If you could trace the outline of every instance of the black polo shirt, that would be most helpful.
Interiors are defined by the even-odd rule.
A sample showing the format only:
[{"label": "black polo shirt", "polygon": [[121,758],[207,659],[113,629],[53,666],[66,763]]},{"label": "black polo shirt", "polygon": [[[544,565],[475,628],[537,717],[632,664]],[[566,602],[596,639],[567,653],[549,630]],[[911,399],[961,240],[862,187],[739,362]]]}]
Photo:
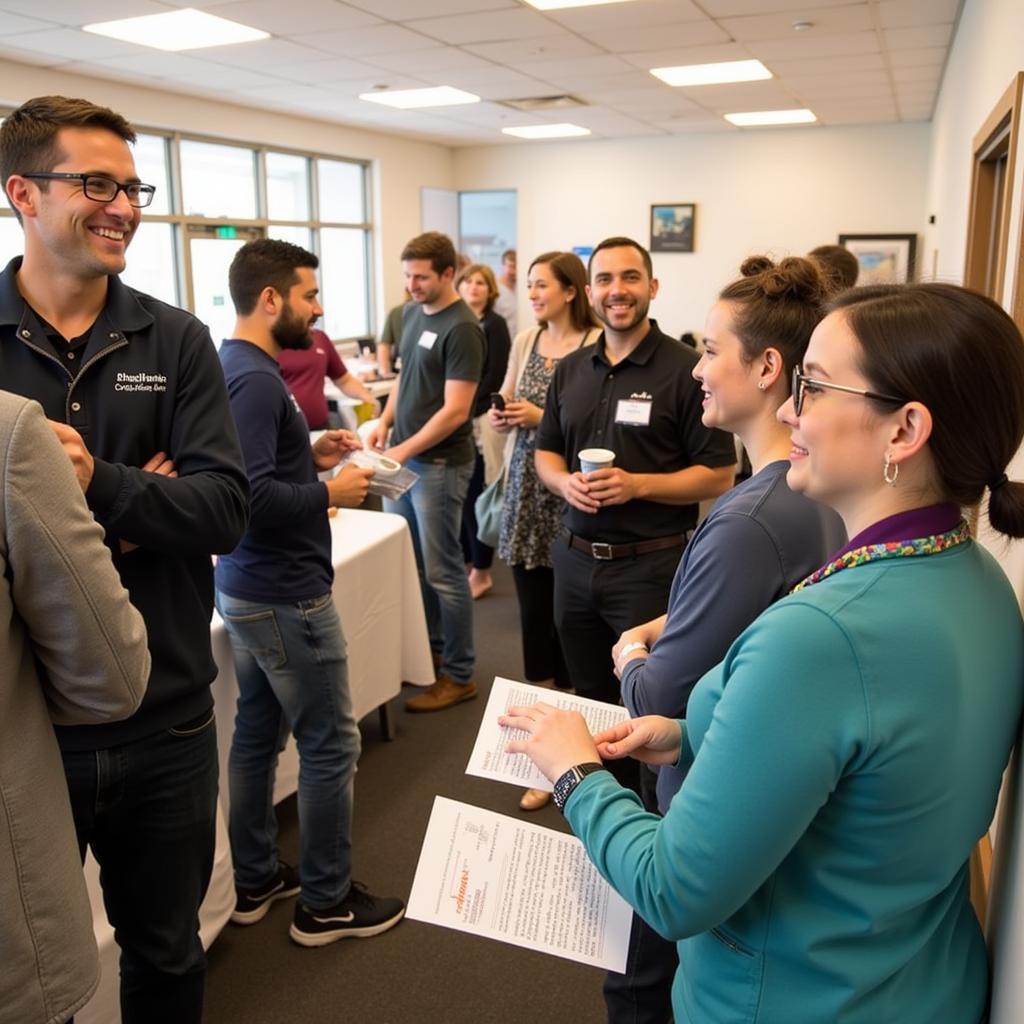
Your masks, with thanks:
[{"label": "black polo shirt", "polygon": [[[603,332],[594,346],[578,350],[560,361],[552,380],[536,442],[537,448],[562,454],[571,473],[579,470],[578,451],[591,447],[604,447],[616,452],[615,465],[629,472],[667,474],[696,464],[714,468],[735,464],[733,435],[702,425],[701,388],[691,375],[700,356],[689,347],[662,333],[652,319],[649,333],[630,355],[613,367],[606,358]],[[698,505],[673,505],[638,499],[587,514],[567,504],[562,520],[569,530],[591,541],[626,543],[678,534],[697,526]]]}]

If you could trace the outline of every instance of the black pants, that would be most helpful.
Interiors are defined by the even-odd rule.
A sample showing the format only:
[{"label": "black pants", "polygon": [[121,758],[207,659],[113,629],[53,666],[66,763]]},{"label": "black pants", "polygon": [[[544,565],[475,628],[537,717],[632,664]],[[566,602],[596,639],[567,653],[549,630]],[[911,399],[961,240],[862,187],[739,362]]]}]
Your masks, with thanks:
[{"label": "black pants", "polygon": [[520,612],[525,679],[530,683],[553,679],[557,688],[567,689],[572,686],[554,619],[554,574],[552,569],[547,567],[526,568],[516,564],[512,568]]},{"label": "black pants", "polygon": [[603,561],[568,546],[563,535],[552,546],[555,581],[555,621],[573,684],[580,695],[613,703],[620,703],[620,685],[614,674],[611,649],[623,631],[666,613],[671,584],[683,550],[682,546],[630,558]]},{"label": "black pants", "polygon": [[460,538],[465,562],[480,570],[490,569],[493,563],[494,549],[480,541],[477,536],[477,525],[475,513],[475,502],[484,489],[484,460],[482,454],[477,450],[473,473],[463,506],[461,533]]},{"label": "black pants", "polygon": [[[673,1019],[671,998],[673,981],[679,966],[677,944],[662,937],[634,912],[632,919],[625,974],[607,973],[603,988],[609,1024],[669,1024]],[[641,797],[647,810],[657,814],[656,773],[645,765],[641,765]]]}]

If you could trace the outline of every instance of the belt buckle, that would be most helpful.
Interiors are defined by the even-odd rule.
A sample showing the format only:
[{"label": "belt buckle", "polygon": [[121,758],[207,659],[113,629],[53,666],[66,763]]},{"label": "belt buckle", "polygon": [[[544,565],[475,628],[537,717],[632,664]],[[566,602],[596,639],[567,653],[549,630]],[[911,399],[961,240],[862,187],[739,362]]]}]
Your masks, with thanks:
[{"label": "belt buckle", "polygon": [[612,548],[612,544],[601,542],[591,542],[591,549],[592,557],[597,560],[613,560]]}]

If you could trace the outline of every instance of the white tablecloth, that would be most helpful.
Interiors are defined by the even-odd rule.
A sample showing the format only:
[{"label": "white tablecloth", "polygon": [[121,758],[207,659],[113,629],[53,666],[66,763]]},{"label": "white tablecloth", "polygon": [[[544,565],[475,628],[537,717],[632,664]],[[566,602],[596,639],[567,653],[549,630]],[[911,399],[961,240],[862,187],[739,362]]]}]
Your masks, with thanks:
[{"label": "white tablecloth", "polygon": [[[408,529],[403,517],[380,512],[341,509],[332,521],[332,556],[336,571],[334,597],[348,645],[349,675],[355,717],[360,719],[399,693],[403,680],[429,686],[434,676],[416,566]],[[229,844],[224,818],[227,806],[227,761],[233,728],[236,682],[228,638],[216,612],[211,628],[212,649],[219,671],[214,687],[222,788],[217,827],[217,846],[212,881],[200,914],[202,940],[208,948],[227,922],[235,902]],[[118,1020],[118,950],[104,912],[96,862],[89,856],[84,869],[93,909],[94,929],[101,956],[102,978],[96,995],[76,1017],[76,1024],[116,1024]],[[279,801],[297,790],[298,759],[293,740],[279,760],[274,799]]]}]

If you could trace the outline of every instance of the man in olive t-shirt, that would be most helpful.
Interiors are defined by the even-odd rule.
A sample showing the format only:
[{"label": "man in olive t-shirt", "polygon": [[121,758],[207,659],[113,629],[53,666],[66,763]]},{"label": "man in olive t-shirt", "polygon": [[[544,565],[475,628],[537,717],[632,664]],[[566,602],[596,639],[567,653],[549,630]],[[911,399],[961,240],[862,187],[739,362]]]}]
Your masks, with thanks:
[{"label": "man in olive t-shirt", "polygon": [[405,311],[400,349],[402,372],[377,427],[368,442],[419,475],[417,484],[397,501],[385,500],[385,509],[407,518],[414,541],[432,650],[439,662],[438,679],[428,690],[406,702],[407,711],[434,712],[475,697],[471,596],[464,568],[459,534],[463,503],[472,474],[475,454],[470,415],[481,374],[486,341],[476,318],[454,289],[456,253],[449,237],[432,231],[410,241],[402,252],[403,273],[413,302]]}]

